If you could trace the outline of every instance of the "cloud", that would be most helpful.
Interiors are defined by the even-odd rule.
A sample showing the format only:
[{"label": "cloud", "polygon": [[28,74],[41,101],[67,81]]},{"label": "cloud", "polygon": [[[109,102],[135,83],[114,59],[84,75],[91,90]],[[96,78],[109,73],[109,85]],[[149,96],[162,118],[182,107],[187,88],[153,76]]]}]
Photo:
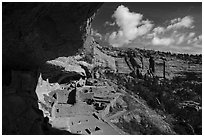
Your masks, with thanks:
[{"label": "cloud", "polygon": [[167,30],[173,29],[188,28],[194,28],[193,24],[194,20],[193,17],[189,16],[185,16],[185,17],[181,19],[182,18],[179,18],[171,20],[171,23],[168,27],[167,25]]},{"label": "cloud", "polygon": [[152,40],[152,44],[155,45],[163,45],[167,46],[173,43],[174,41],[174,39],[170,38],[162,38],[154,37]]},{"label": "cloud", "polygon": [[177,23],[175,22],[180,22],[181,20],[181,18],[174,18],[176,19],[172,19],[170,22],[173,24]]},{"label": "cloud", "polygon": [[183,43],[185,39],[185,35],[181,35],[177,40],[176,44],[178,45],[182,43],[182,41]]},{"label": "cloud", "polygon": [[153,25],[149,20],[143,20],[143,15],[139,13],[131,12],[130,12],[128,8],[122,5],[118,7],[112,16],[115,20],[116,24],[119,28],[119,30],[117,31],[112,32],[109,37],[109,42],[112,46],[116,47],[120,47],[131,42],[139,36],[145,35],[146,34],[152,29]]},{"label": "cloud", "polygon": [[164,33],[165,32],[165,28],[163,27],[159,27],[161,26],[154,28],[153,31],[154,33],[159,34]]},{"label": "cloud", "polygon": [[195,34],[196,33],[192,32],[188,34],[190,35],[187,36],[187,44],[191,44],[194,38]]},{"label": "cloud", "polygon": [[109,42],[109,44],[115,47],[120,47],[128,44],[128,46],[147,47],[150,49],[155,49],[160,48],[160,50],[167,51],[178,52],[176,51],[182,52],[191,53],[191,50],[197,52],[202,46],[202,35],[198,35],[193,31],[194,25],[194,19],[192,16],[188,16],[180,17],[169,20],[169,24],[165,25],[165,24],[154,27],[153,28],[154,24],[149,20],[145,20],[141,13],[132,12],[126,7],[122,5],[117,7],[112,16],[115,22],[105,22],[106,25],[113,26],[114,24],[114,30],[108,33],[104,36],[105,40]]},{"label": "cloud", "polygon": [[112,22],[112,23],[108,21],[107,20],[104,24],[104,26],[114,26],[115,24],[115,22]]},{"label": "cloud", "polygon": [[200,36],[195,37],[191,42],[194,47],[196,47],[201,48],[202,46],[202,35],[198,35]]},{"label": "cloud", "polygon": [[197,36],[196,38],[195,36],[195,32],[184,33],[174,32],[170,34],[163,36],[165,35],[158,35],[158,34],[153,36],[151,39],[152,39],[152,44],[155,45],[170,45],[172,44],[174,46],[180,47],[181,44],[195,45],[197,46],[201,44],[202,40],[202,35]]},{"label": "cloud", "polygon": [[[170,20],[170,25],[169,25],[165,27],[158,26],[153,29],[152,32],[152,33],[147,34],[147,37],[152,38],[154,38],[156,36],[169,35],[173,35],[171,34],[177,35],[179,31],[178,29],[183,28],[190,29],[194,27],[193,25],[194,19],[193,21],[193,17],[189,16],[185,16],[184,18],[177,18]],[[190,35],[189,33],[189,37],[193,37],[195,34],[193,31]],[[180,43],[182,40],[182,36],[180,39]]]},{"label": "cloud", "polygon": [[185,16],[184,18],[177,18],[170,20],[170,25],[169,25],[165,27],[158,26],[153,29],[151,33],[146,36],[147,38],[151,39],[153,45],[178,46],[178,48],[180,44],[184,43],[188,44],[192,43],[192,39],[194,38],[195,34],[195,32],[183,32],[183,30],[178,30],[181,28],[183,28],[190,29],[194,27],[193,25],[194,19],[193,21],[193,17],[189,16]]},{"label": "cloud", "polygon": [[196,45],[201,45],[202,43],[202,35],[200,35],[196,37],[194,37],[195,35],[195,33],[189,33],[188,37],[187,44]]},{"label": "cloud", "polygon": [[194,32],[190,32],[188,36],[189,39],[193,38],[195,35],[195,33]]}]

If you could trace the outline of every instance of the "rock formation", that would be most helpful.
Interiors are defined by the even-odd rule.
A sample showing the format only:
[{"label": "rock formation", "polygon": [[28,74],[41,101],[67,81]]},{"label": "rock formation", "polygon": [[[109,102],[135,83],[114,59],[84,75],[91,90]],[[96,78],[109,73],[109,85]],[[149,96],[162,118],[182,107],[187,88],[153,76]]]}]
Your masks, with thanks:
[{"label": "rock formation", "polygon": [[[2,134],[110,134],[202,134],[202,96],[202,81],[201,77],[202,71],[202,56],[174,55],[149,50],[133,49],[126,49],[100,46],[90,34],[91,26],[91,22],[95,13],[101,4],[99,3],[3,3],[3,83],[2,130]],[[154,56],[155,62],[155,74],[149,74],[149,59],[150,55]],[[165,79],[162,77],[165,73]]]},{"label": "rock formation", "polygon": [[102,4],[103,3],[3,3],[2,10],[2,41],[3,83],[3,128],[2,133],[5,134],[70,134],[69,132],[59,131],[50,127],[46,119],[43,118],[43,114],[38,108],[37,101],[37,97],[34,91],[35,90],[39,75],[38,68],[46,62],[46,61],[54,59],[61,56],[67,56],[74,55],[79,49],[83,47],[83,43],[90,32],[90,28],[93,15]]},{"label": "rock formation", "polygon": [[3,56],[3,68],[8,67],[18,69],[28,69],[35,68],[44,63],[45,61],[53,59],[60,56],[69,56],[75,54],[78,49],[82,47],[84,41],[90,30],[90,23],[93,15],[99,7],[100,7],[101,3],[3,3]]}]

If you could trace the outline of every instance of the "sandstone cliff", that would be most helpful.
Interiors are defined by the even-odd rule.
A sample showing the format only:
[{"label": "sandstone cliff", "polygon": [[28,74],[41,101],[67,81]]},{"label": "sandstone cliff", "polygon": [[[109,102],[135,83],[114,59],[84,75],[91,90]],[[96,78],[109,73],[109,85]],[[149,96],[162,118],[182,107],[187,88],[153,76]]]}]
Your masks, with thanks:
[{"label": "sandstone cliff", "polygon": [[83,48],[83,43],[90,32],[91,21],[95,13],[102,3],[14,3],[2,3],[2,41],[3,83],[3,112],[2,116],[3,122],[2,134],[71,134],[68,132],[51,128],[46,118],[44,118],[42,112],[38,109],[37,98],[35,91],[39,74],[38,68],[47,61],[63,56],[69,56],[73,55],[81,48]]}]

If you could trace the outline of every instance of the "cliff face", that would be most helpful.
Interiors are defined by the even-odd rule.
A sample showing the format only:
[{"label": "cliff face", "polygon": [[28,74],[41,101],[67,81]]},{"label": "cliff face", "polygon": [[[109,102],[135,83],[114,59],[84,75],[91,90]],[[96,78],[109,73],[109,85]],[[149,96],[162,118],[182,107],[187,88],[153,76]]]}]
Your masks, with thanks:
[{"label": "cliff face", "polygon": [[3,73],[2,106],[2,120],[2,134],[71,134],[68,132],[51,128],[48,123],[48,119],[43,117],[43,113],[38,108],[38,99],[35,90],[39,74],[38,69],[41,66],[47,61],[63,56],[70,56],[75,54],[82,47],[85,40],[90,31],[91,22],[94,14],[102,4],[100,3],[12,3],[3,3],[2,10],[2,59],[3,68],[2,75]]},{"label": "cliff face", "polygon": [[87,33],[89,33],[90,25],[93,16],[96,11],[101,5],[101,3],[3,3],[3,65],[4,69],[8,67],[14,69],[31,69],[39,67],[43,63],[48,60],[54,59],[60,56],[69,56],[75,54],[77,50],[83,46],[83,42],[86,38]]}]

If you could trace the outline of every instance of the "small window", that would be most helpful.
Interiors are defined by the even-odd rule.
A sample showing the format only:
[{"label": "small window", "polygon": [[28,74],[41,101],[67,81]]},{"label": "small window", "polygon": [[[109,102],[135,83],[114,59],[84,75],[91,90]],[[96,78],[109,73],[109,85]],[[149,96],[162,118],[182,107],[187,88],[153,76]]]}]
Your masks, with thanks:
[{"label": "small window", "polygon": [[89,129],[85,129],[85,131],[89,134],[91,134],[91,131]]},{"label": "small window", "polygon": [[95,131],[97,131],[102,130],[98,127],[95,127]]},{"label": "small window", "polygon": [[91,114],[97,119],[99,119],[97,115],[95,113]]},{"label": "small window", "polygon": [[77,131],[78,134],[81,134],[83,132],[81,131]]},{"label": "small window", "polygon": [[55,111],[59,113],[59,109],[55,109],[57,110]]}]

